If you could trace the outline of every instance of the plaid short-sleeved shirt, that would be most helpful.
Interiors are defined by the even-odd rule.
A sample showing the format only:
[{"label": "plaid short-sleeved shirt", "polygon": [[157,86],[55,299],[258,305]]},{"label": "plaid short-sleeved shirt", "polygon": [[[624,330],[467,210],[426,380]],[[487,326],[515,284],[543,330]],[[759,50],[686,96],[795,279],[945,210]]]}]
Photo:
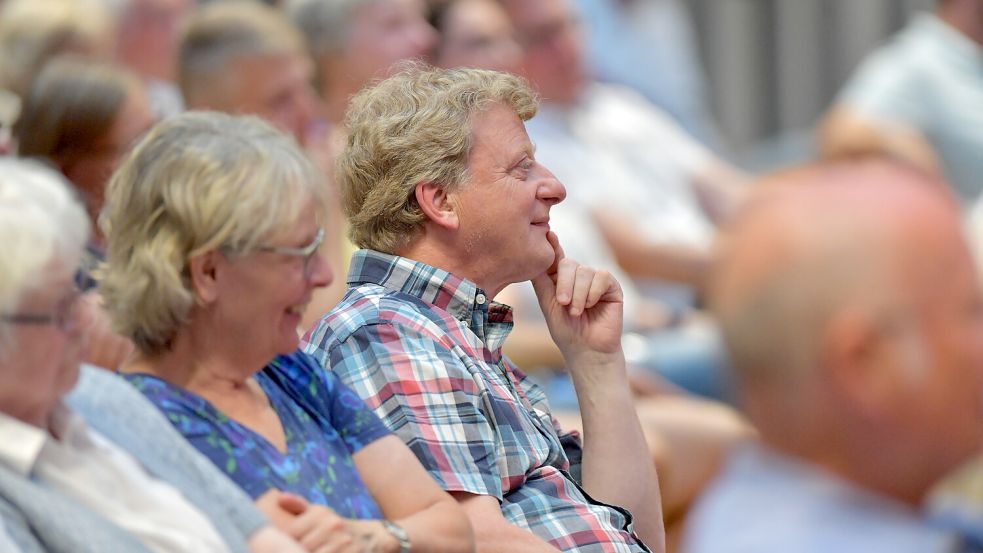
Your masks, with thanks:
[{"label": "plaid short-sleeved shirt", "polygon": [[581,449],[576,434],[559,434],[543,393],[502,354],[501,347],[512,326],[511,307],[489,301],[475,284],[433,267],[408,259],[363,249],[353,255],[347,296],[304,337],[304,348],[355,390],[387,425],[406,442],[435,480],[446,490],[497,497],[507,521],[528,529],[561,550],[585,552],[626,552],[649,551],[630,531],[631,517],[626,510],[593,500],[571,475],[571,462],[579,463]]}]

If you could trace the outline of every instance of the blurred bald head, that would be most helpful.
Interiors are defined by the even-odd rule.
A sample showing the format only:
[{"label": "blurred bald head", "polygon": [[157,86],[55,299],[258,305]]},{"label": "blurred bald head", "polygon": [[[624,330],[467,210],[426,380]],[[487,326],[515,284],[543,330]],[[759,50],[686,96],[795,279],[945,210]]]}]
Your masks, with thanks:
[{"label": "blurred bald head", "polygon": [[[962,232],[960,212],[942,183],[903,167],[875,161],[808,167],[773,176],[759,185],[760,193],[724,232],[710,289],[711,306],[719,321],[750,416],[771,444],[827,464],[864,484],[907,500],[917,500],[925,485],[977,449],[983,439],[983,321],[973,265]],[[877,454],[905,455],[908,449],[934,451],[890,467],[907,481],[897,490],[877,462]],[[844,468],[856,459],[864,459],[865,467]]]},{"label": "blurred bald head", "polygon": [[[931,215],[934,222],[949,220],[955,227],[957,208],[937,183],[921,175],[890,164],[875,162],[807,167],[768,177],[760,183],[758,195],[722,235],[720,253],[711,289],[713,307],[733,338],[734,362],[742,371],[761,379],[791,378],[818,362],[818,334],[829,317],[842,305],[882,306],[903,300],[897,271],[889,268],[910,251],[899,247],[904,235],[921,233],[926,229],[912,227],[910,220]],[[797,338],[787,343],[777,343],[761,336],[765,328]],[[782,370],[770,375],[769,365],[782,365]],[[798,321],[794,329],[786,328],[789,317]]]}]

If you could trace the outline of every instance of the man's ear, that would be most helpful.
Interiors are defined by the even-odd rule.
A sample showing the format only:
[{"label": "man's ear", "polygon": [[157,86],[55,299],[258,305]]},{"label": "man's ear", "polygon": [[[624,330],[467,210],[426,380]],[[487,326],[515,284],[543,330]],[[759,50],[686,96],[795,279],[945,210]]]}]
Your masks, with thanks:
[{"label": "man's ear", "polygon": [[189,261],[189,268],[192,290],[198,303],[207,304],[214,302],[219,294],[219,265],[225,260],[218,258],[224,254],[213,250],[192,257]]},{"label": "man's ear", "polygon": [[869,420],[878,420],[893,413],[898,397],[898,378],[894,355],[895,337],[870,313],[857,310],[847,310],[836,314],[830,319],[823,337],[823,364],[831,391],[849,407]]},{"label": "man's ear", "polygon": [[429,220],[440,227],[450,230],[456,230],[459,226],[459,215],[453,199],[453,194],[448,193],[445,188],[431,181],[425,181],[417,184],[414,191],[417,202],[421,209]]}]

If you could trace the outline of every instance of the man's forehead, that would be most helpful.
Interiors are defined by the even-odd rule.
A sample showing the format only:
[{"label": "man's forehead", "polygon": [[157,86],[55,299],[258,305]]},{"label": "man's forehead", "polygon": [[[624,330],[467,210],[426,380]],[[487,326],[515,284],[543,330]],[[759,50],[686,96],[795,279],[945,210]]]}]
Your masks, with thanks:
[{"label": "man's forehead", "polygon": [[475,114],[472,120],[472,136],[475,148],[480,144],[484,147],[490,147],[500,151],[509,150],[532,150],[533,146],[523,122],[514,109],[500,103],[496,103]]}]

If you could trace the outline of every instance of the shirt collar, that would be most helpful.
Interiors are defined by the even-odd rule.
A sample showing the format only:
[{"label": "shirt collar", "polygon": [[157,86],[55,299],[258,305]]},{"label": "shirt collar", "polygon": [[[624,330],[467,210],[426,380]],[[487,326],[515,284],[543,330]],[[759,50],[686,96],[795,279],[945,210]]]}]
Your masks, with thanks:
[{"label": "shirt collar", "polygon": [[[466,324],[480,336],[485,335],[479,322],[486,320],[491,323],[512,323],[512,311],[509,306],[489,300],[484,291],[473,282],[432,266],[403,257],[391,255],[372,250],[362,249],[353,254],[347,282],[352,287],[364,284],[376,284],[390,290],[405,293],[450,313],[454,318]],[[477,314],[488,314],[485,316],[474,316]]]},{"label": "shirt collar", "polygon": [[[45,445],[50,441],[55,439],[48,430],[27,423],[4,413],[0,412],[0,463],[9,466],[25,477],[29,477],[38,462]],[[86,426],[83,419],[62,403],[57,403],[50,416],[49,421],[52,432],[58,436],[60,441],[78,447],[86,447],[92,444],[86,433]]]}]

